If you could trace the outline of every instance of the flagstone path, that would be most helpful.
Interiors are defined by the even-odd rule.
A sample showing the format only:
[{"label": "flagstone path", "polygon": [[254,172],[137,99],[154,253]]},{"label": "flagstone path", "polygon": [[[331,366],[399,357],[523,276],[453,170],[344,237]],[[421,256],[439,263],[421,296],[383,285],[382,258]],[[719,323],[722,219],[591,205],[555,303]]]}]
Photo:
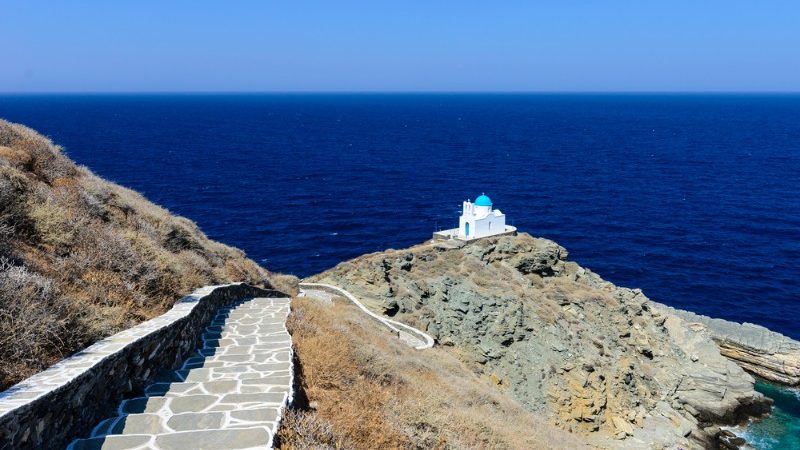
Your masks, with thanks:
[{"label": "flagstone path", "polygon": [[290,298],[254,298],[221,308],[203,335],[203,345],[194,356],[187,358],[180,369],[166,374],[147,387],[143,397],[125,400],[118,406],[118,415],[102,421],[94,429],[90,438],[76,440],[67,448],[71,450],[106,449],[148,449],[157,450],[180,449],[271,449],[280,417],[292,394],[292,358],[291,339],[284,324],[290,308]]}]

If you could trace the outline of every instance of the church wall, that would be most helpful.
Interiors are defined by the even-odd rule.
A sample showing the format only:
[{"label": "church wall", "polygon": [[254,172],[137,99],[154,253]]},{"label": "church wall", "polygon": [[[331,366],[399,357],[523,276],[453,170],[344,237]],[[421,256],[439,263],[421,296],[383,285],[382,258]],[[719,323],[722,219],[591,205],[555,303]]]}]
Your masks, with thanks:
[{"label": "church wall", "polygon": [[503,232],[505,229],[505,216],[496,216],[490,215],[483,219],[476,220],[474,224],[474,236],[469,237],[482,237]]}]

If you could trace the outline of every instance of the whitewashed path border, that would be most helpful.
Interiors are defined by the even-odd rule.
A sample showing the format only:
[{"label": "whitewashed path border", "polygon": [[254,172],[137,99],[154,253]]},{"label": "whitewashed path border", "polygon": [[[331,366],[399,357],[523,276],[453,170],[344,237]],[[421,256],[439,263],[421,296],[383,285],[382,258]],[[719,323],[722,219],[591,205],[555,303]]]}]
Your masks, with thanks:
[{"label": "whitewashed path border", "polygon": [[397,334],[400,339],[407,344],[418,350],[422,350],[432,348],[435,342],[431,336],[418,329],[394,320],[379,315],[371,311],[365,306],[353,295],[344,289],[329,284],[321,283],[306,283],[304,282],[299,285],[302,292],[309,290],[322,290],[335,291],[341,296],[348,299],[369,316],[380,322]]}]

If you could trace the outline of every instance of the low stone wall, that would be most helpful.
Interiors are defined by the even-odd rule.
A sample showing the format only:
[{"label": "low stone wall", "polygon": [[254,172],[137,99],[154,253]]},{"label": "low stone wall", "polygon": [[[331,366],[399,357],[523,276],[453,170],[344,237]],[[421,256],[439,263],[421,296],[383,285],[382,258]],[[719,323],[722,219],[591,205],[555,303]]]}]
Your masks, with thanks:
[{"label": "low stone wall", "polygon": [[458,236],[459,228],[450,229],[438,231],[432,234],[432,240],[437,241],[455,240],[464,243],[471,243],[483,239],[504,236],[517,235],[517,227],[507,225],[503,232],[490,235],[478,238],[465,239]]},{"label": "low stone wall", "polygon": [[76,437],[86,436],[100,420],[112,416],[121,400],[142,394],[144,387],[153,381],[159,372],[178,368],[183,360],[197,349],[201,342],[200,336],[219,308],[242,298],[286,296],[280,292],[266,290],[243,284],[204,287],[179,300],[171,310],[162,315],[102,340],[30,378],[0,393],[0,449],[63,448]]}]

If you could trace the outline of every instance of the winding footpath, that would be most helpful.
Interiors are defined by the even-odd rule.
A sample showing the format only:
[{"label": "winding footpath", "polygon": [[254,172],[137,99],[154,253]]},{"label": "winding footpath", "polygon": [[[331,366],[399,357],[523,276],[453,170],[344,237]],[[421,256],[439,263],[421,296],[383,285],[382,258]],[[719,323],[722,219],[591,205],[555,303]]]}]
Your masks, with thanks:
[{"label": "winding footpath", "polygon": [[[166,313],[102,340],[0,394],[0,448],[67,448],[71,450],[119,449],[156,450],[197,449],[272,449],[283,411],[292,403],[294,375],[292,342],[286,326],[292,300],[279,292],[236,284],[205,287],[180,300]],[[314,283],[300,283],[301,294],[327,302],[336,297],[346,298],[409,346],[421,350],[433,347],[434,339],[422,331],[372,312],[350,293],[336,286]],[[140,397],[125,398],[126,393],[142,392]],[[178,370],[168,370],[182,359]],[[200,338],[200,347],[192,350]]]},{"label": "winding footpath", "polygon": [[428,349],[434,346],[435,341],[431,336],[417,329],[397,321],[383,317],[371,311],[349,292],[341,288],[329,284],[319,283],[300,283],[301,294],[317,299],[329,302],[331,301],[331,295],[335,295],[343,297],[349,300],[365,313],[385,326],[398,336],[401,341],[414,348],[420,350]]},{"label": "winding footpath", "polygon": [[95,427],[90,438],[76,440],[67,448],[71,450],[102,449],[271,449],[284,406],[291,401],[292,371],[291,362],[292,356],[291,339],[284,324],[290,309],[290,298],[255,298],[240,301],[220,309],[203,335],[203,345],[194,356],[187,358],[180,369],[167,374],[146,388],[144,397],[125,400],[118,407],[118,415],[104,420]]}]

